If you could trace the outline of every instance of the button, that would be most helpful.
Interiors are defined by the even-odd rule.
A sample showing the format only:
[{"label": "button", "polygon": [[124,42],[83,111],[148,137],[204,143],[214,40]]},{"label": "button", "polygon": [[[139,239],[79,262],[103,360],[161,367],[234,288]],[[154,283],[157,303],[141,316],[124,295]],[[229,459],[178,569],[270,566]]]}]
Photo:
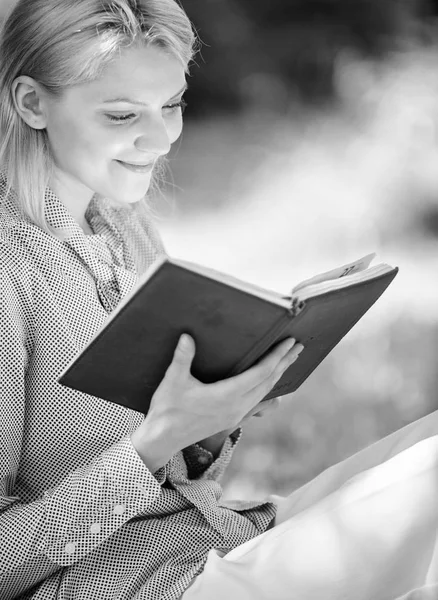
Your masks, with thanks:
[{"label": "button", "polygon": [[101,524],[99,523],[93,523],[90,527],[90,533],[95,534],[97,534],[101,532]]},{"label": "button", "polygon": [[114,506],[114,510],[113,511],[115,515],[123,515],[126,511],[126,506],[122,504],[119,504]]},{"label": "button", "polygon": [[66,554],[71,555],[76,551],[76,543],[72,542],[65,544],[64,550]]}]

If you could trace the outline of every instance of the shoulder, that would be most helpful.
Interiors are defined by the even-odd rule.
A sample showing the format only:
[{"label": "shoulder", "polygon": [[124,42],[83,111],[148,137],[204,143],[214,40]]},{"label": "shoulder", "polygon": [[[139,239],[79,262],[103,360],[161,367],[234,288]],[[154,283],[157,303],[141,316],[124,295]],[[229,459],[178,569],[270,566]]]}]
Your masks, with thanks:
[{"label": "shoulder", "polygon": [[4,272],[18,271],[23,277],[31,274],[36,278],[46,262],[50,262],[50,258],[56,254],[56,245],[59,241],[37,225],[27,216],[23,214],[18,207],[14,196],[10,195],[6,196],[4,188],[0,181],[0,245],[1,253],[0,264]]},{"label": "shoulder", "polygon": [[3,197],[0,201],[0,298],[2,305],[2,310],[8,309],[26,316],[26,322],[33,311],[33,292],[35,285],[35,278],[38,274],[32,262],[27,245],[31,236],[28,230],[34,227],[24,222],[19,213],[12,203]]},{"label": "shoulder", "polygon": [[30,265],[20,254],[16,252],[12,245],[5,240],[0,231],[0,297],[3,311],[7,307],[13,308],[16,313],[22,313],[28,315],[33,311],[33,307],[34,274]]},{"label": "shoulder", "polygon": [[0,344],[3,348],[1,352],[6,352],[6,356],[11,356],[16,343],[23,348],[24,356],[29,357],[33,347],[35,326],[34,279],[32,272],[26,261],[21,258],[3,238],[0,231],[0,327],[1,335]]},{"label": "shoulder", "polygon": [[18,223],[6,223],[0,208],[0,273],[2,278],[8,278],[12,281],[27,280],[31,277],[35,270],[32,263],[27,242],[32,237],[27,234],[25,230],[21,229]]},{"label": "shoulder", "polygon": [[18,251],[20,245],[18,242],[14,244],[13,236],[7,236],[0,230],[0,254],[1,258],[0,263],[0,273],[2,278],[9,278],[13,280],[21,278],[29,278],[31,271],[31,266],[26,258],[25,253]]},{"label": "shoulder", "polygon": [[5,186],[3,181],[0,181],[0,242],[1,260],[0,265],[3,269],[25,267],[25,260],[23,254],[23,242],[26,232],[22,229],[31,226],[25,221],[12,197],[5,195]]}]

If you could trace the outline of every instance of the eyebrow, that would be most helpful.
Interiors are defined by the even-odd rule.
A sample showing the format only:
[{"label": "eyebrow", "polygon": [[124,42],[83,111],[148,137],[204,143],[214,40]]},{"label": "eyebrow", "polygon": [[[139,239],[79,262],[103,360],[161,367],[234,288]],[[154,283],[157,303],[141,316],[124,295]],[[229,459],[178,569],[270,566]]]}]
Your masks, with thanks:
[{"label": "eyebrow", "polygon": [[[103,104],[118,103],[127,103],[135,105],[146,106],[148,106],[148,104],[144,102],[139,101],[130,99],[125,97],[116,97],[118,98],[114,98],[103,101]],[[186,83],[178,92],[171,97],[169,101],[185,92],[188,88],[188,84]]]}]

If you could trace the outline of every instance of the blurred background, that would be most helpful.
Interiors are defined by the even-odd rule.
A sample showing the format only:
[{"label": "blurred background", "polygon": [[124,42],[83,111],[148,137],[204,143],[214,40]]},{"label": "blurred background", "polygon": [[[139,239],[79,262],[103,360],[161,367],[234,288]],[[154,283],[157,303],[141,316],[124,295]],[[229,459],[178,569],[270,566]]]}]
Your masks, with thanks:
[{"label": "blurred background", "polygon": [[302,279],[376,251],[377,261],[399,266],[401,272],[386,293],[296,393],[286,397],[275,415],[253,420],[246,428],[225,482],[225,495],[261,499],[269,492],[288,493],[334,463],[400,427],[438,408],[438,2],[419,0],[181,0],[204,45],[190,73],[184,135],[175,146],[170,161],[172,175],[162,197],[156,200],[164,239],[171,254],[199,262],[284,293]]},{"label": "blurred background", "polygon": [[[297,392],[284,398],[281,408],[271,416],[253,420],[246,428],[225,481],[225,496],[262,499],[268,492],[287,493],[314,477],[323,469],[415,419],[437,409],[438,302],[438,0],[184,0],[180,0],[202,40],[202,48],[190,72],[184,133],[170,154],[170,171],[161,193],[152,200],[169,254],[210,266],[286,294],[298,281],[375,251],[379,261],[399,266],[400,274],[385,294]],[[0,0],[2,13],[13,1]]]}]

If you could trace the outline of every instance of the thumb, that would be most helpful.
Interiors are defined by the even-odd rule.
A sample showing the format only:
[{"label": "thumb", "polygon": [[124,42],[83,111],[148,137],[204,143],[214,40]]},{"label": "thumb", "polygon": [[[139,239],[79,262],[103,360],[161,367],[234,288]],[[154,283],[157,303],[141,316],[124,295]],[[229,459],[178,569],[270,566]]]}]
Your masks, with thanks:
[{"label": "thumb", "polygon": [[171,365],[171,370],[180,372],[190,372],[191,365],[195,354],[195,343],[192,337],[187,334],[182,334],[180,338],[176,347]]}]

